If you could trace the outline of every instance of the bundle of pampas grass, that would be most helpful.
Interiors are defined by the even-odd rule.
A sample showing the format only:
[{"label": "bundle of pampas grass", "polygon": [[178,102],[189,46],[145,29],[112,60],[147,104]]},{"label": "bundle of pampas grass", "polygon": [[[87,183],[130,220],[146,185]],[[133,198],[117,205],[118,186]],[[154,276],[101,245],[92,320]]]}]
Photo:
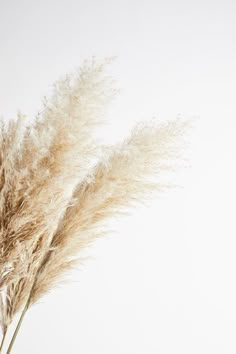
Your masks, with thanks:
[{"label": "bundle of pampas grass", "polygon": [[44,100],[43,108],[32,123],[28,122],[25,116],[19,113],[17,119],[5,124],[1,121],[0,132],[0,309],[2,335],[1,353],[8,329],[17,312],[21,311],[21,315],[6,353],[10,353],[23,318],[28,308],[46,293],[60,278],[63,273],[71,268],[80,258],[80,252],[105,231],[104,226],[107,219],[123,211],[125,207],[165,187],[165,183],[159,178],[162,172],[173,167],[177,158],[186,122],[176,120],[162,124],[152,120],[149,124],[138,124],[125,141],[114,146],[100,146],[94,142],[92,132],[103,120],[107,103],[115,96],[116,91],[112,80],[106,73],[105,69],[110,60],[99,62],[93,59],[84,62],[80,70],[56,82],[52,96],[49,100]]}]

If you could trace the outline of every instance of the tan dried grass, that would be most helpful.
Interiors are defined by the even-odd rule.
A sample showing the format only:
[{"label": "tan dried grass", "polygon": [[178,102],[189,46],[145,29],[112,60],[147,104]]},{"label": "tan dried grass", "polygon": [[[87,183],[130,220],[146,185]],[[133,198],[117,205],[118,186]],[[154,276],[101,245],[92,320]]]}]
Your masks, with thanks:
[{"label": "tan dried grass", "polygon": [[[109,60],[99,64],[93,60],[84,63],[79,72],[67,76],[56,83],[51,99],[44,101],[43,110],[36,118],[33,124],[29,124],[24,116],[19,114],[17,119],[6,126],[2,123],[0,133],[0,307],[1,325],[4,339],[7,330],[17,312],[23,308],[21,320],[29,306],[36,301],[52,287],[65,271],[71,268],[80,258],[80,251],[86,247],[95,239],[105,232],[106,219],[123,212],[124,208],[166,187],[161,178],[164,171],[173,167],[178,157],[179,148],[187,122],[176,120],[162,124],[154,121],[138,125],[124,142],[108,148],[101,148],[92,140],[92,130],[102,123],[106,105],[113,97],[116,91],[111,79],[104,70]],[[10,353],[15,337],[7,351]]]}]

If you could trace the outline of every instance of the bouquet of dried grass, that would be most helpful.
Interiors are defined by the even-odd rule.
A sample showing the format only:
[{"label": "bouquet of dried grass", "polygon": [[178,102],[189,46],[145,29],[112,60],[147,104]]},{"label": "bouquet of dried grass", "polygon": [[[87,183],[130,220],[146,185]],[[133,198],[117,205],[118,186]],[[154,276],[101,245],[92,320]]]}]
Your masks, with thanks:
[{"label": "bouquet of dried grass", "polygon": [[92,130],[100,124],[103,119],[105,106],[113,97],[116,91],[110,78],[104,69],[108,62],[98,63],[94,60],[85,62],[79,71],[60,80],[55,85],[53,94],[50,100],[45,100],[42,111],[31,124],[19,113],[16,121],[11,121],[8,125],[1,123],[0,131],[0,322],[3,334],[2,338],[1,353],[8,328],[16,314],[21,310],[21,316],[7,351],[9,354],[27,309],[51,288],[64,272],[70,269],[79,259],[80,251],[86,247],[97,237],[101,235],[105,221],[112,216],[122,211],[124,207],[165,186],[159,179],[151,180],[152,175],[160,176],[162,171],[171,167],[177,156],[176,145],[184,130],[185,123],[177,120],[163,124],[152,122],[148,124],[139,124],[125,141],[115,146],[107,147],[98,146],[92,139]]}]

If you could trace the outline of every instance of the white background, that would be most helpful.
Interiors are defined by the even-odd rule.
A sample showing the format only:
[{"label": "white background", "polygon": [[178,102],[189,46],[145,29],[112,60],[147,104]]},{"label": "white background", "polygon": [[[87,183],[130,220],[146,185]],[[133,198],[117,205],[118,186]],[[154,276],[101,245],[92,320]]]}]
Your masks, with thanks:
[{"label": "white background", "polygon": [[169,192],[147,207],[139,207],[129,216],[116,223],[116,232],[96,243],[87,253],[93,258],[71,276],[73,281],[54,291],[30,310],[26,317],[13,353],[60,354],[230,354],[236,353],[236,239],[235,228],[236,172],[235,168],[236,70],[236,6],[234,1],[122,0],[118,1],[34,0],[0,0],[0,112],[8,119],[16,115],[18,109],[29,115],[34,115],[41,106],[41,99],[57,78],[79,66],[83,60],[94,55],[100,58],[113,55],[119,56],[110,70],[123,90],[113,107],[108,134],[122,134],[138,119],[170,119],[180,115],[188,119],[194,118],[194,131],[190,138],[190,166],[178,175],[181,188]]}]

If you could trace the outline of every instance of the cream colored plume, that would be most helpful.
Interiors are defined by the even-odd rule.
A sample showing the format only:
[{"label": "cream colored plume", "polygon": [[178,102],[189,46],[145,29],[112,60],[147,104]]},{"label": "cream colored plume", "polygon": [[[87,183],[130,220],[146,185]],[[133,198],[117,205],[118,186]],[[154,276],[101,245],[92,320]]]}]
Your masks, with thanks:
[{"label": "cream colored plume", "polygon": [[186,123],[179,120],[162,124],[152,121],[148,124],[139,124],[125,141],[114,146],[102,148],[94,142],[92,131],[104,120],[106,104],[113,98],[116,91],[113,84],[105,69],[109,60],[99,64],[93,60],[85,62],[79,71],[67,76],[56,83],[52,97],[44,102],[42,111],[31,125],[23,115],[19,114],[17,120],[12,122],[7,126],[1,123],[0,145],[0,290],[0,307],[1,323],[4,339],[8,327],[19,310],[23,307],[23,315],[31,304],[36,301],[51,288],[64,272],[72,267],[76,261],[80,259],[80,251],[87,246],[97,237],[104,233],[107,219],[125,210],[124,208],[164,188],[167,184],[163,179],[163,172],[173,167],[178,159],[179,148]]}]

